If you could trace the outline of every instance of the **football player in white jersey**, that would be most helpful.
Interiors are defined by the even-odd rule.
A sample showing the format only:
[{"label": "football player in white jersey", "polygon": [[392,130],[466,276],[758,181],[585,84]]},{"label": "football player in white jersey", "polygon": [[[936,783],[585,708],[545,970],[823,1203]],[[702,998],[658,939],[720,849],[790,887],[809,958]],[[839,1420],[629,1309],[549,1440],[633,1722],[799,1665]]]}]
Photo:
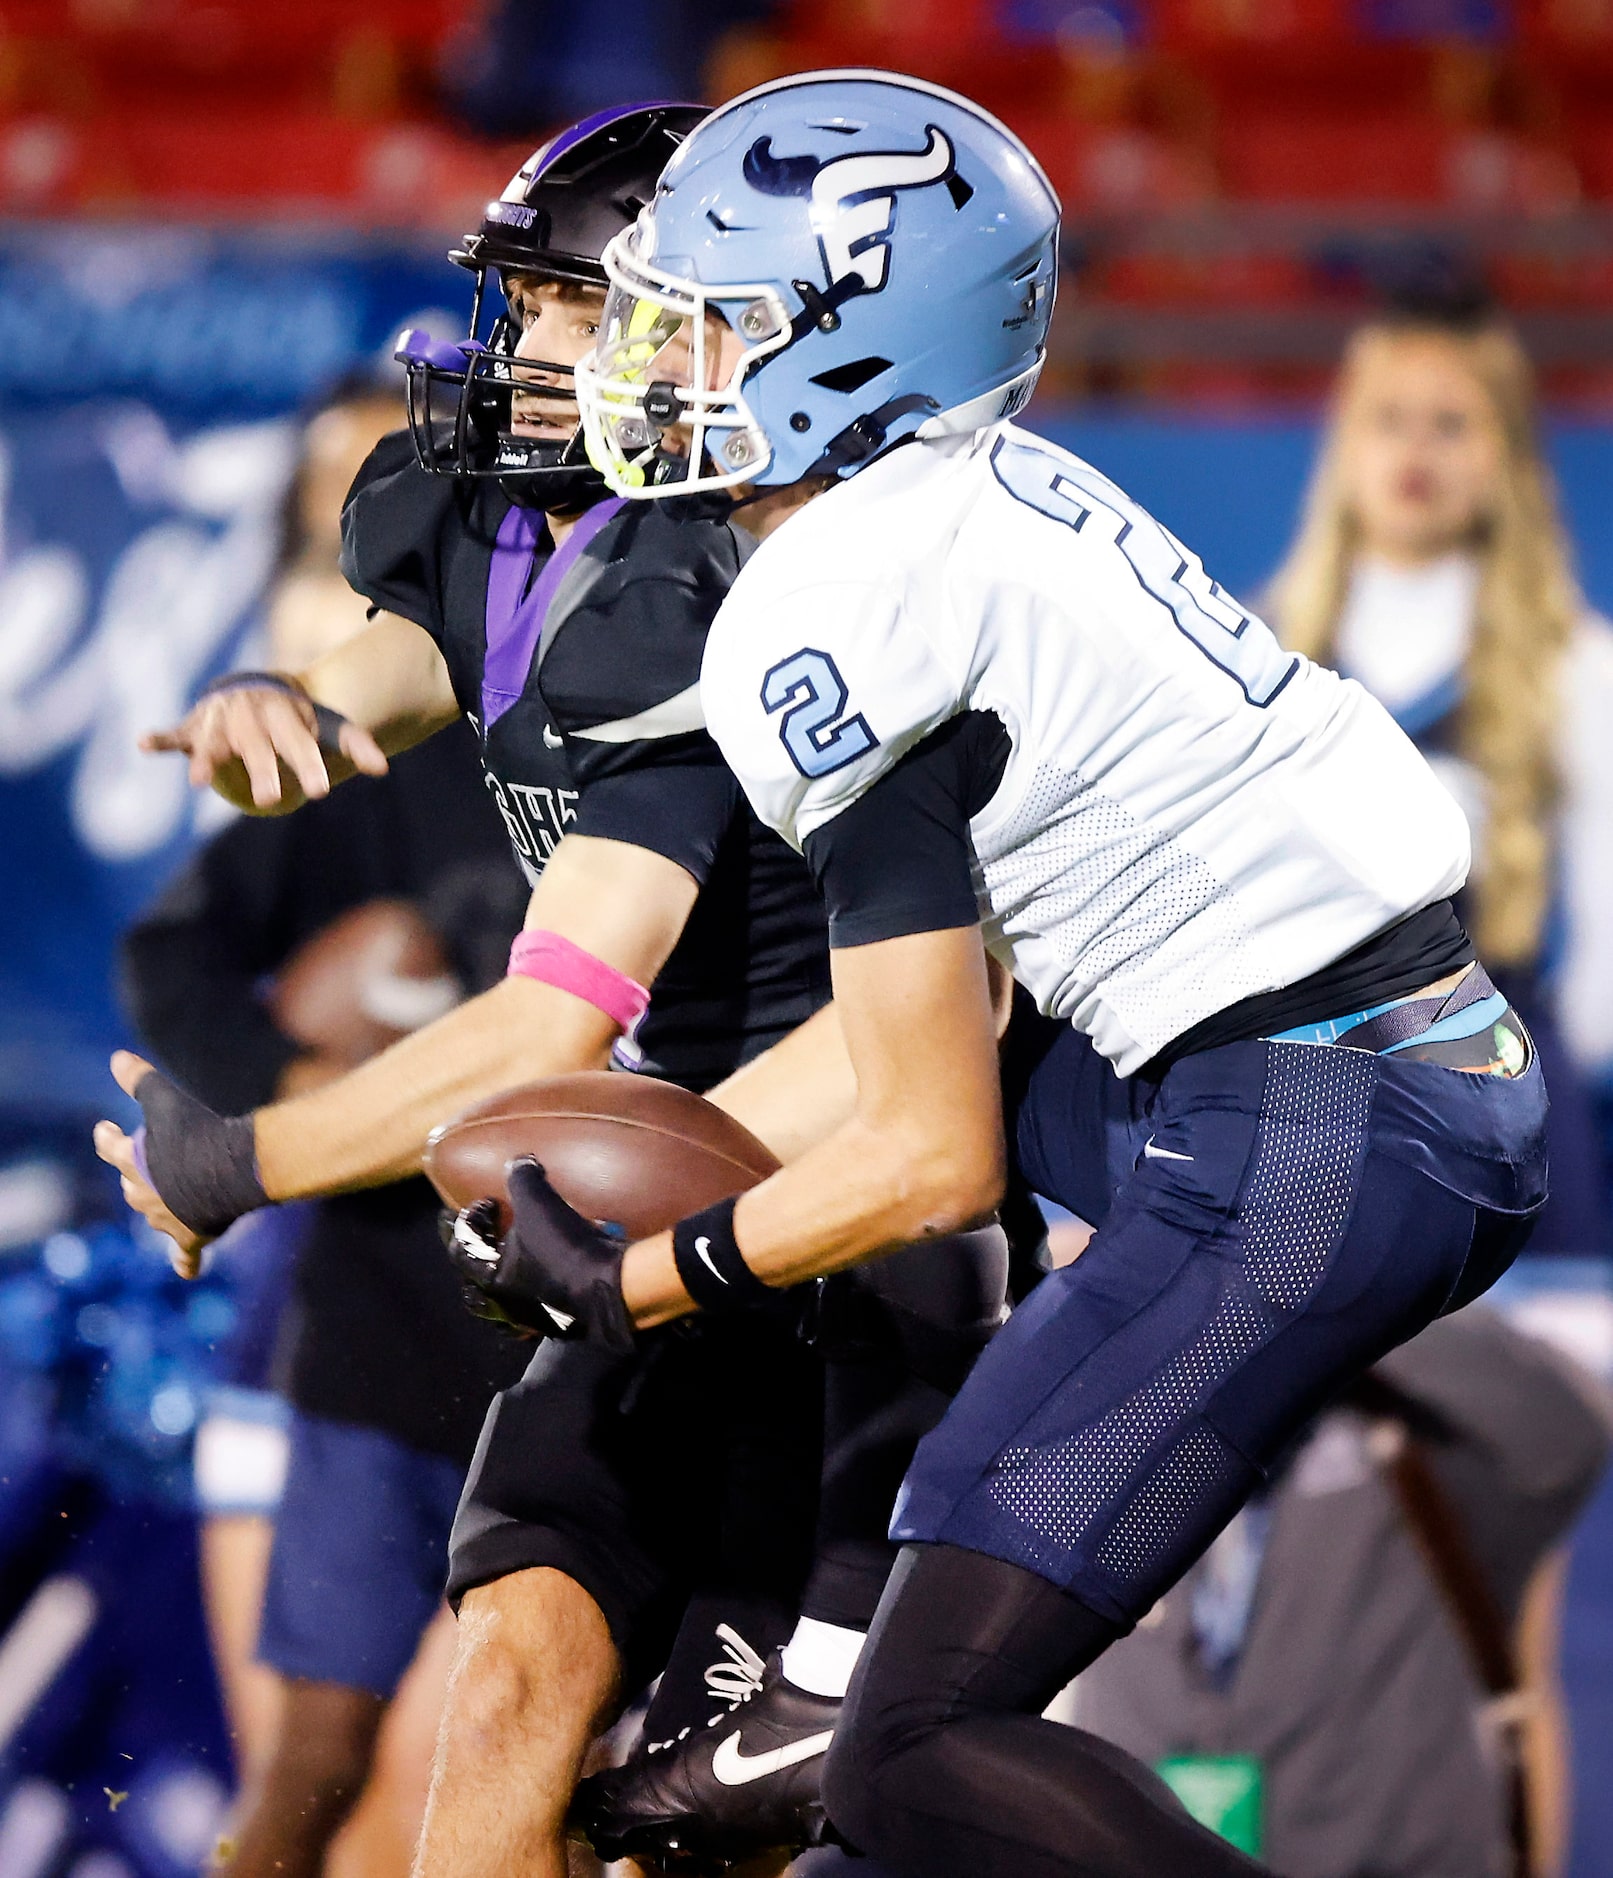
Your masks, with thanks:
[{"label": "football player in white jersey", "polygon": [[[1216,1533],[1319,1404],[1377,1356],[1490,1283],[1513,1257],[1544,1197],[1543,1084],[1527,1035],[1485,976],[1448,901],[1469,867],[1465,822],[1411,745],[1363,690],[1284,652],[1169,533],[1094,469],[1009,424],[1037,378],[1053,293],[1058,203],[1027,149],[966,99],[884,73],[822,73],[761,88],[712,114],[668,165],[651,208],[606,254],[614,291],[580,393],[595,459],[624,496],[731,490],[759,541],[709,636],[702,683],[708,723],[760,815],[807,855],[829,907],[836,997],[860,1092],[854,1117],[761,1187],[622,1251],[534,1180],[507,1243],[508,1259],[581,1336],[723,1308],[978,1217],[997,1202],[1010,1152],[1036,1187],[1099,1225],[1085,1257],[1046,1279],[1007,1325],[913,1465],[892,1528],[907,1548],[855,1670],[824,1778],[829,1814],[846,1838],[902,1874],[943,1871],[997,1878],[1193,1878],[1253,1867],[1175,1808],[1148,1772],[1092,1738],[1038,1719],[1053,1693],[1145,1613]],[[1012,1064],[1004,1118],[987,987],[987,955],[1012,972],[1047,1020]],[[738,1745],[745,1765],[791,1756],[763,1705]]]}]

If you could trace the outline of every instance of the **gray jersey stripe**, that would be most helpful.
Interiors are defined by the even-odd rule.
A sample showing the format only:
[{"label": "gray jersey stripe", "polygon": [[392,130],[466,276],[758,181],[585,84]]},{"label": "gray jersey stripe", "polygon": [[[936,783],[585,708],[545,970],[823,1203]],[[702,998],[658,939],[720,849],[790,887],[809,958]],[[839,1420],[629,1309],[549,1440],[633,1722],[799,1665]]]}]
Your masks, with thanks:
[{"label": "gray jersey stripe", "polygon": [[684,734],[704,728],[705,720],[700,694],[700,685],[698,680],[680,693],[635,715],[573,732],[574,737],[605,743],[625,743]]}]

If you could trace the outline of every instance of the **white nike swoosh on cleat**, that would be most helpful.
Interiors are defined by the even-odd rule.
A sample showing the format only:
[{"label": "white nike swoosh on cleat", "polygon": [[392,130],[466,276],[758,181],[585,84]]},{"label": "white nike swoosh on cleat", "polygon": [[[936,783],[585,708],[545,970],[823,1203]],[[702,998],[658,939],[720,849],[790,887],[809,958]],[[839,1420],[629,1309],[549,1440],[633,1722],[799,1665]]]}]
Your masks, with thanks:
[{"label": "white nike swoosh on cleat", "polygon": [[725,1285],[729,1282],[723,1273],[717,1268],[711,1255],[709,1237],[698,1236],[695,1241],[695,1248],[697,1255],[717,1280]]},{"label": "white nike swoosh on cleat", "polygon": [[718,1745],[712,1763],[713,1776],[723,1785],[733,1787],[751,1782],[825,1752],[833,1737],[833,1730],[826,1730],[773,1750],[751,1756],[743,1755],[740,1746],[741,1734],[737,1731]]},{"label": "white nike swoosh on cleat", "polygon": [[1151,1137],[1144,1145],[1143,1153],[1146,1158],[1166,1159],[1181,1162],[1193,1162],[1195,1157],[1156,1146]]}]

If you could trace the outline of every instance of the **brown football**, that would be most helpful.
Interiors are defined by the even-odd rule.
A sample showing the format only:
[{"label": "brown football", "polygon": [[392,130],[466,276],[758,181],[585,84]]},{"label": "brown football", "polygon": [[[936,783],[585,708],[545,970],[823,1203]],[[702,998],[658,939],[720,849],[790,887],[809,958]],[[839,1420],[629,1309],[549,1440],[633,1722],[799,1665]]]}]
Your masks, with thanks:
[{"label": "brown football", "polygon": [[462,993],[436,932],[412,903],[403,899],[376,899],[352,908],[303,943],[276,974],[268,999],[278,1027],[309,1050],[352,1067],[454,1006]]},{"label": "brown football", "polygon": [[618,1223],[634,1239],[663,1230],[681,1218],[759,1183],[780,1166],[769,1150],[742,1125],[706,1100],[667,1082],[629,1073],[581,1072],[536,1082],[487,1100],[432,1132],[424,1158],[424,1170],[448,1206],[458,1209],[487,1197],[498,1198],[507,1222],[506,1166],[521,1155],[535,1156],[556,1190],[585,1217]]}]

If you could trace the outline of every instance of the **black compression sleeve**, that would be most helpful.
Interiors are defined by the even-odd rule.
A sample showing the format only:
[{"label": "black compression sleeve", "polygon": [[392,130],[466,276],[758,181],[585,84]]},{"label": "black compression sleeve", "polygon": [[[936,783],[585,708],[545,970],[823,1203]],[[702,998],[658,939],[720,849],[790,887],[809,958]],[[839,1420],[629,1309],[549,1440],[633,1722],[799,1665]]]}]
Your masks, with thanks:
[{"label": "black compression sleeve", "polygon": [[995,794],[1011,750],[1002,722],[991,713],[975,711],[947,720],[839,816],[807,837],[804,851],[826,905],[832,947],[850,947],[911,934],[974,925],[979,915],[973,879],[969,821]]}]

